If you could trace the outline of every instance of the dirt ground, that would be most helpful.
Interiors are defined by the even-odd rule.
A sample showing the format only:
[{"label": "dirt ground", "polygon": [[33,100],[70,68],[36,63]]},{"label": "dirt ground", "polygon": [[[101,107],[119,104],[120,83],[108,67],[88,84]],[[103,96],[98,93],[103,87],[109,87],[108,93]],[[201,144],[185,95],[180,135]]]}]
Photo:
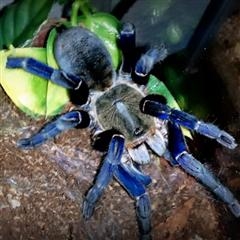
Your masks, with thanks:
[{"label": "dirt ground", "polygon": [[[36,121],[26,116],[13,106],[1,88],[0,90],[0,182],[0,239],[49,240],[56,239],[60,240],[111,239],[138,239],[138,233],[133,201],[117,183],[113,181],[107,189],[98,204],[93,217],[88,221],[84,221],[81,213],[82,201],[86,192],[91,185],[101,160],[101,153],[92,149],[88,130],[72,130],[34,150],[21,150],[16,147],[16,142],[20,137],[25,137],[39,129],[45,120]],[[240,223],[228,210],[222,202],[218,200],[199,183],[180,169],[171,167],[165,160],[152,155],[153,160],[150,165],[144,167],[144,171],[152,176],[153,182],[148,189],[152,204],[152,232],[153,239],[217,240],[240,239],[239,227]],[[209,165],[213,171],[236,195],[240,200],[240,147],[232,152],[217,145]],[[221,33],[212,55],[215,62],[219,59],[224,59],[224,72],[230,72],[232,68],[230,56],[225,56],[225,51],[221,43],[223,35],[231,39],[225,40],[234,45],[231,41],[232,34]],[[239,86],[240,69],[235,63],[233,72],[237,71],[238,78],[225,80],[226,87],[231,91]],[[230,122],[226,127],[240,142],[239,119]],[[240,24],[240,16],[234,20],[228,20],[222,31],[230,31],[233,24]],[[236,91],[231,95],[232,101],[236,101],[236,109],[240,109],[238,103],[240,99]],[[223,61],[216,64],[223,65]],[[237,50],[239,45],[235,42]],[[227,59],[229,64],[227,69]]]}]

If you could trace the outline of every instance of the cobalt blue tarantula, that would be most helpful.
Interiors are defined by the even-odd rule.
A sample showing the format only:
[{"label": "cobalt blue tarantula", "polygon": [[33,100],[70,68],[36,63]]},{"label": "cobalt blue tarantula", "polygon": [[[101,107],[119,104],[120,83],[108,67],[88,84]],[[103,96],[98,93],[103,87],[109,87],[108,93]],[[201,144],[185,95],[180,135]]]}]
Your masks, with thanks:
[{"label": "cobalt blue tarantula", "polygon": [[[21,139],[18,143],[19,148],[32,148],[40,145],[47,140],[71,128],[90,128],[93,142],[101,142],[102,138],[108,136],[108,144],[106,148],[106,154],[93,185],[87,193],[85,197],[82,210],[83,216],[87,219],[92,216],[97,202],[112,179],[116,179],[136,202],[136,213],[141,239],[151,239],[151,204],[146,188],[151,182],[151,178],[141,171],[140,165],[150,163],[148,148],[158,155],[164,157],[174,165],[180,166],[188,173],[200,181],[228,205],[229,209],[236,217],[240,217],[240,205],[228,188],[222,185],[216,177],[188,152],[181,126],[213,139],[231,150],[237,146],[234,138],[214,125],[204,122],[185,112],[170,108],[160,95],[147,95],[147,91],[143,86],[139,87],[131,78],[132,65],[128,59],[128,53],[135,45],[135,30],[133,25],[129,23],[124,23],[119,35],[119,42],[123,55],[123,62],[117,76],[112,64],[111,58],[103,42],[93,33],[82,27],[72,27],[59,33],[55,42],[54,54],[60,69],[54,69],[32,58],[8,57],[6,68],[19,68],[53,82],[78,93],[81,103],[78,109],[65,113],[44,126],[40,131],[29,138]],[[140,77],[147,76],[155,65],[165,59],[167,55],[166,47],[162,47],[148,50],[136,63],[134,73]]]}]

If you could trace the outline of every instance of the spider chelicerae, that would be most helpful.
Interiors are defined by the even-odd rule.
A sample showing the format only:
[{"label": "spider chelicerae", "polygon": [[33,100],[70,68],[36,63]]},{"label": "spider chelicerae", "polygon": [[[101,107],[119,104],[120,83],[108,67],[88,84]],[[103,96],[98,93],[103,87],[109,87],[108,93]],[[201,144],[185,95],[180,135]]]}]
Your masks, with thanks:
[{"label": "spider chelicerae", "polygon": [[[125,22],[122,26],[119,36],[119,42],[123,55],[123,60],[118,76],[115,72],[110,55],[103,42],[93,33],[83,27],[72,27],[59,32],[54,45],[54,55],[60,69],[54,69],[32,58],[8,57],[6,68],[19,68],[67,88],[79,97],[77,110],[68,111],[42,127],[40,131],[29,138],[19,140],[17,144],[21,148],[32,148],[38,146],[62,132],[72,128],[90,128],[94,145],[106,152],[102,163],[93,185],[86,194],[83,204],[83,216],[87,219],[91,217],[97,202],[112,179],[116,179],[136,202],[136,213],[141,238],[151,239],[151,204],[146,188],[151,182],[151,177],[142,172],[140,165],[150,163],[149,149],[159,156],[163,156],[174,165],[179,165],[188,173],[200,181],[227,204],[229,208],[236,217],[240,217],[240,205],[228,188],[222,185],[218,179],[206,168],[188,152],[181,126],[197,132],[211,138],[215,139],[221,144],[231,149],[237,147],[234,138],[214,125],[206,123],[187,113],[179,110],[170,108],[159,94],[148,95],[147,88],[138,85],[131,79],[132,67],[129,54],[135,46],[135,29],[133,25]],[[134,68],[134,74],[140,77],[148,76],[155,64],[164,60],[167,56],[167,49],[162,46],[158,48],[152,48],[140,57]],[[107,144],[103,144],[103,138]]]}]

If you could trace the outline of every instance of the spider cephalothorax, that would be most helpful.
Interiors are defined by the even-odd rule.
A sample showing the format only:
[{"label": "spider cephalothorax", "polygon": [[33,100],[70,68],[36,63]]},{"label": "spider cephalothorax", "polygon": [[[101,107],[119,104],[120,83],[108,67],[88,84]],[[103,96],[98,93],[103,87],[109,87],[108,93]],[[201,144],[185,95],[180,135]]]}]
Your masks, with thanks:
[{"label": "spider cephalothorax", "polygon": [[110,129],[115,128],[121,132],[125,137],[127,144],[133,145],[138,145],[140,139],[149,134],[150,128],[154,129],[154,121],[142,113],[139,108],[139,103],[144,96],[142,92],[138,90],[129,84],[125,83],[121,83],[116,85],[109,89],[105,92],[96,100],[95,105],[97,117],[99,122],[104,129]]},{"label": "spider cephalothorax", "polygon": [[[54,53],[60,69],[54,69],[32,58],[8,57],[6,68],[21,68],[28,72],[35,74],[79,93],[79,98],[89,93],[78,110],[74,110],[66,113],[47,124],[37,133],[29,138],[20,140],[17,145],[22,148],[28,148],[37,146],[65,130],[76,127],[90,127],[94,141],[98,141],[106,132],[110,133],[106,154],[93,185],[87,193],[83,205],[83,216],[88,219],[93,213],[96,203],[101,196],[105,188],[114,177],[136,201],[136,210],[140,233],[144,239],[150,239],[151,221],[150,222],[151,207],[146,188],[151,183],[151,178],[142,172],[139,164],[150,162],[148,147],[158,155],[162,155],[174,165],[179,165],[188,173],[195,177],[210,189],[227,204],[235,216],[240,217],[240,205],[231,192],[225,187],[197,160],[189,154],[180,125],[216,140],[223,145],[231,149],[237,147],[234,138],[226,132],[211,124],[202,122],[192,115],[170,107],[164,103],[159,95],[148,95],[147,89],[134,83],[131,78],[132,68],[132,63],[127,60],[127,53],[135,44],[135,36],[134,25],[127,23],[122,26],[119,39],[123,54],[123,62],[117,78],[107,50],[102,42],[96,35],[81,27],[73,27],[60,33],[55,43]],[[166,59],[167,51],[163,45],[159,48],[149,49],[137,62],[133,72],[142,78],[148,75],[156,63]]]}]

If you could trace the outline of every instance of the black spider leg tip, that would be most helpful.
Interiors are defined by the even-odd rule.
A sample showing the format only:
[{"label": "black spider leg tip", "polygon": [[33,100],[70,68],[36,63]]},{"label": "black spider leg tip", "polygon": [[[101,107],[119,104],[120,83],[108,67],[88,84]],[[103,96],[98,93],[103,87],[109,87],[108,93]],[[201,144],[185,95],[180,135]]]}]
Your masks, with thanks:
[{"label": "black spider leg tip", "polygon": [[234,138],[231,135],[224,131],[219,129],[218,127],[210,123],[206,123],[198,119],[194,116],[188,113],[175,109],[173,109],[168,106],[164,104],[158,99],[152,99],[151,95],[144,97],[140,104],[140,108],[143,113],[151,115],[163,120],[168,120],[174,123],[176,123],[191,130],[192,130],[209,138],[214,139],[222,145],[231,149],[234,149],[237,145]]},{"label": "black spider leg tip", "polygon": [[164,44],[163,43],[160,47],[152,48],[151,48],[144,54],[143,54],[137,62],[135,68],[135,74],[140,77],[146,77],[153,69],[156,64],[161,62],[162,61],[167,57],[168,53],[166,48]]},{"label": "black spider leg tip", "polygon": [[135,54],[134,52],[136,47],[136,34],[135,27],[133,24],[129,23],[124,23],[122,26],[120,33],[119,42],[119,46],[122,51],[122,55],[123,59],[122,60],[122,64],[120,68],[120,73],[119,71],[120,76],[127,78],[128,76],[130,79],[131,75],[133,62],[133,58]]},{"label": "black spider leg tip", "polygon": [[108,150],[101,167],[95,180],[94,184],[87,193],[85,198],[83,202],[83,206],[82,211],[84,219],[89,219],[93,214],[96,203],[100,198],[103,193],[104,190],[108,185],[113,178],[114,171],[115,171],[117,167],[120,163],[124,148],[124,139],[122,135],[113,135],[111,141],[110,141]]},{"label": "black spider leg tip", "polygon": [[20,148],[24,149],[33,148],[39,146],[48,140],[53,138],[55,137],[62,132],[69,130],[69,129],[77,127],[78,128],[85,128],[89,126],[90,122],[90,118],[87,112],[81,111],[74,111],[68,112],[55,119],[54,121],[48,123],[40,129],[41,130],[29,138],[21,139],[17,142],[17,146]]},{"label": "black spider leg tip", "polygon": [[71,74],[66,73],[61,70],[55,69],[51,67],[46,64],[39,61],[33,58],[23,57],[8,57],[7,59],[6,68],[14,69],[15,68],[19,68],[40,77],[51,81],[56,84],[68,89],[79,89],[82,83],[82,80],[78,77]]},{"label": "black spider leg tip", "polygon": [[196,159],[190,154],[188,152],[187,146],[183,135],[180,127],[178,124],[169,122],[168,127],[169,125],[169,150],[171,153],[174,160],[189,174],[194,177],[201,182],[213,192],[217,196],[224,202],[226,203],[231,211],[236,217],[240,217],[240,205],[238,201],[234,196],[231,191],[220,182],[203,164]]}]

